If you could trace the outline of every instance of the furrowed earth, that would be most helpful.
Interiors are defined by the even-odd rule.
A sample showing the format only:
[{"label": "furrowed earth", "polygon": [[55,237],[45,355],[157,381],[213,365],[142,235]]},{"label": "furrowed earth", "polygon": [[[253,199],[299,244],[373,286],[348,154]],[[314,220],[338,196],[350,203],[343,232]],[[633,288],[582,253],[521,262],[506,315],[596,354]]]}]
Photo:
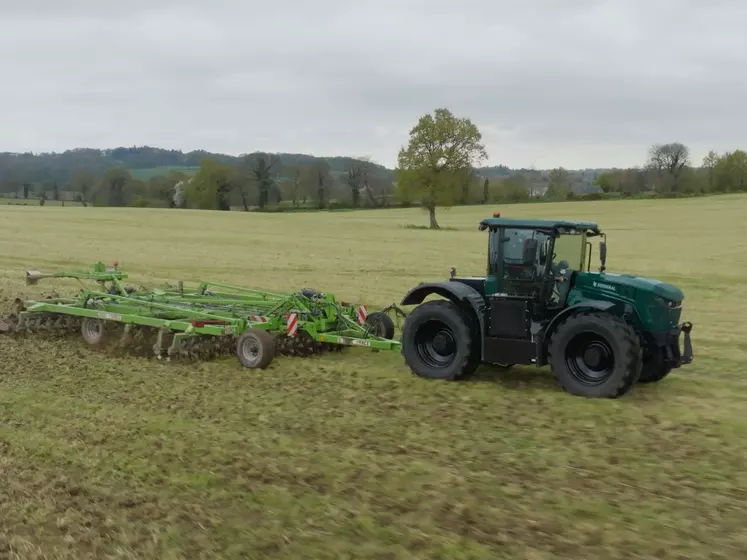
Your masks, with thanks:
[{"label": "furrowed earth", "polygon": [[[594,219],[608,234],[608,270],[651,276],[680,286],[686,294],[683,319],[693,321],[694,362],[654,385],[638,387],[620,400],[586,400],[563,393],[547,369],[481,367],[472,380],[454,383],[427,381],[410,374],[398,353],[353,349],[311,358],[279,357],[264,372],[243,369],[234,356],[211,362],[171,363],[92,350],[79,338],[0,337],[0,559],[181,558],[577,558],[741,559],[747,552],[747,487],[744,403],[747,393],[743,328],[747,320],[747,196],[721,196],[686,200],[511,205],[501,208],[504,217]],[[377,308],[396,302],[419,281],[445,279],[452,265],[461,274],[484,274],[488,237],[476,225],[493,207],[457,208],[438,212],[441,224],[454,230],[430,231],[405,227],[428,222],[418,209],[283,215],[137,209],[1,206],[0,213],[0,301],[8,309],[15,296],[78,290],[76,282],[47,280],[32,288],[24,284],[24,270],[86,269],[94,262],[120,260],[133,286],[199,278],[287,292],[310,287]]]}]

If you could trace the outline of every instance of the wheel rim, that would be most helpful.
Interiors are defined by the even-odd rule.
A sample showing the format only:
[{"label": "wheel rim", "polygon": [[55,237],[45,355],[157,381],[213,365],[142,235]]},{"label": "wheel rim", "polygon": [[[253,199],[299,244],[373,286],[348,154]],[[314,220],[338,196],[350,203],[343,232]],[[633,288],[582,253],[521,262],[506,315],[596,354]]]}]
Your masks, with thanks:
[{"label": "wheel rim", "polygon": [[245,338],[242,342],[240,348],[240,352],[243,359],[247,364],[254,365],[260,360],[260,344],[253,338]]},{"label": "wheel rim", "polygon": [[443,368],[447,367],[453,363],[456,357],[457,343],[452,329],[446,324],[440,321],[435,320],[431,320],[424,323],[418,330],[415,336],[414,345],[421,360],[430,368]]},{"label": "wheel rim", "polygon": [[367,326],[370,330],[371,334],[380,338],[385,338],[387,331],[387,327],[384,321],[384,317],[377,312],[372,314],[368,316],[367,322]]},{"label": "wheel rim", "polygon": [[375,318],[370,324],[371,333],[375,336],[379,337],[383,337],[385,332],[385,327],[380,319]]},{"label": "wheel rim", "polygon": [[606,339],[595,333],[587,332],[578,335],[571,340],[565,352],[565,359],[568,369],[573,377],[585,385],[598,385],[604,383],[613,374],[615,367],[615,357],[612,347]]},{"label": "wheel rim", "polygon": [[88,320],[83,324],[84,335],[87,339],[93,341],[97,340],[101,337],[103,330],[103,326],[101,322],[96,320]]}]

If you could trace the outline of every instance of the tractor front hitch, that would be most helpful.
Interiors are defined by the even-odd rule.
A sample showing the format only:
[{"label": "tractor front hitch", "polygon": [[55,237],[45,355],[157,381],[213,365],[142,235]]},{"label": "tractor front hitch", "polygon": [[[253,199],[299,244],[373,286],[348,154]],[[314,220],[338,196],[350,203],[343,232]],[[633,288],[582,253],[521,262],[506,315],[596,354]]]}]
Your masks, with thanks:
[{"label": "tractor front hitch", "polygon": [[693,361],[693,352],[690,333],[692,329],[692,323],[688,322],[684,322],[680,327],[681,332],[684,333],[684,347],[682,356],[680,360],[680,365],[684,365],[689,364]]},{"label": "tractor front hitch", "polygon": [[[664,351],[663,361],[673,368],[678,368],[684,365],[690,364],[693,360],[693,352],[690,333],[693,325],[689,322],[684,322],[665,334],[660,334],[656,344]],[[684,341],[681,349],[680,337],[684,333]]]}]

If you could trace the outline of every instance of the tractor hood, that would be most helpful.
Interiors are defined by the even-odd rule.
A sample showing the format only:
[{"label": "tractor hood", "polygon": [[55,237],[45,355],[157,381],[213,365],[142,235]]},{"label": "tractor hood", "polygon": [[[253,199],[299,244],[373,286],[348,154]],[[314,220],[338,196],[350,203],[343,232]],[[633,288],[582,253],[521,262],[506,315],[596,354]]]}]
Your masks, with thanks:
[{"label": "tractor hood", "polygon": [[682,301],[684,298],[684,294],[680,289],[675,286],[655,279],[627,274],[621,274],[605,272],[603,273],[587,273],[583,275],[592,286],[603,290],[608,286],[623,286],[637,290],[650,292],[670,301]]}]

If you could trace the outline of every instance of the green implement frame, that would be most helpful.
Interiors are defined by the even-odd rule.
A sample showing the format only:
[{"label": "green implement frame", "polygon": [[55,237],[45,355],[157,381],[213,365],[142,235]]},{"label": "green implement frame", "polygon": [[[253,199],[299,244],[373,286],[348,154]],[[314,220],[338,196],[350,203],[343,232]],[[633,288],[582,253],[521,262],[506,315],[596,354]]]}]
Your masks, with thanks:
[{"label": "green implement frame", "polygon": [[[199,282],[187,287],[183,282],[162,289],[134,288],[122,284],[129,277],[116,264],[109,266],[97,262],[89,271],[46,274],[36,271],[26,272],[26,283],[32,285],[45,278],[76,279],[84,286],[74,298],[50,297],[38,300],[16,300],[11,314],[0,320],[0,331],[22,334],[39,331],[79,331],[90,345],[100,345],[110,340],[112,333],[118,333],[120,347],[144,345],[158,358],[206,358],[235,352],[242,364],[248,367],[266,367],[277,353],[303,355],[350,346],[363,347],[375,350],[400,350],[400,343],[393,339],[395,327],[389,314],[405,317],[405,313],[395,305],[369,315],[366,306],[337,301],[333,295],[305,289],[295,293],[278,293],[213,282]],[[93,282],[97,288],[86,285],[85,281]]]}]

